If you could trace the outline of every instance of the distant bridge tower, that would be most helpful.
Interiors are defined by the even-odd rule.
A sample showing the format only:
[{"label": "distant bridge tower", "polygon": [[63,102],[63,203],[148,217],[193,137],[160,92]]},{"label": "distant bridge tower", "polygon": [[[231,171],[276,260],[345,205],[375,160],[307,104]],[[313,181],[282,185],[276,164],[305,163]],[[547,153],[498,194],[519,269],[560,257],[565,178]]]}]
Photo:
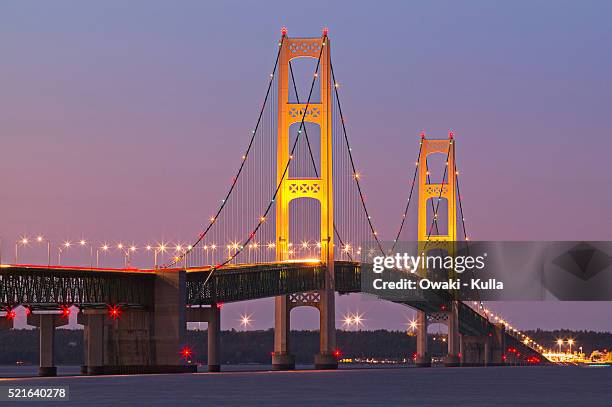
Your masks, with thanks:
[{"label": "distant bridge tower", "polygon": [[[275,298],[275,329],[274,352],[272,358],[273,368],[278,370],[294,368],[295,363],[289,347],[290,317],[291,309],[300,306],[313,306],[319,309],[320,317],[320,353],[315,356],[315,366],[321,369],[338,367],[336,358],[335,307],[333,223],[333,214],[331,92],[332,88],[330,64],[329,43],[326,29],[320,38],[288,38],[284,28],[278,65],[278,136],[277,159],[277,182],[280,186],[276,201],[276,261],[288,260],[289,248],[289,204],[293,199],[309,198],[316,199],[320,204],[320,230],[321,260],[326,268],[324,289],[317,292],[280,296]],[[285,164],[290,158],[289,133],[290,126],[295,123],[301,123],[302,119],[306,122],[318,124],[320,131],[320,178],[292,178],[290,174],[284,174]],[[320,101],[307,103],[289,103],[289,62],[293,59],[303,57],[320,58],[318,77],[320,85]]]},{"label": "distant bridge tower", "polygon": [[[456,185],[455,162],[455,145],[452,131],[447,139],[427,139],[422,135],[422,144],[419,159],[418,194],[419,198],[418,207],[418,239],[419,253],[436,249],[443,249],[452,255],[457,237]],[[446,323],[448,327],[448,354],[445,364],[449,366],[459,365],[459,351],[458,303],[454,300],[449,309],[442,309],[438,312],[428,314],[423,311],[418,311],[417,316],[418,331],[417,342],[417,366],[431,366],[431,357],[427,348],[427,332],[428,322],[432,321]],[[438,153],[446,156],[446,176],[442,183],[429,183],[429,169],[427,163],[427,156]],[[438,200],[446,199],[447,207],[447,213],[440,217]],[[446,223],[445,233],[441,234],[432,228],[434,221],[439,228],[443,222],[445,217]],[[427,210],[429,204],[434,208],[433,219],[427,220]]]}]

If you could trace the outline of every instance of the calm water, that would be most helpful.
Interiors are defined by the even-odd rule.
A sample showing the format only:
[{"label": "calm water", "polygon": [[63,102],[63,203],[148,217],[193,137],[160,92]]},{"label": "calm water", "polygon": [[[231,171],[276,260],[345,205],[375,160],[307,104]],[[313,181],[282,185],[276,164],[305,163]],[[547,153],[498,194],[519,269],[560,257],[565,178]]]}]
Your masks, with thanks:
[{"label": "calm water", "polygon": [[[486,368],[430,368],[342,369],[335,371],[300,370],[291,372],[237,371],[213,374],[207,373],[172,375],[112,376],[88,377],[26,378],[0,379],[0,385],[70,386],[70,405],[101,406],[122,403],[126,405],[279,405],[372,405],[376,404],[395,405],[480,405],[484,406],[525,405],[612,406],[612,368],[538,367],[490,367]],[[36,372],[32,367],[1,367],[0,372],[3,376]],[[62,367],[59,374],[78,373],[78,367]],[[233,368],[255,370],[254,366]]]}]

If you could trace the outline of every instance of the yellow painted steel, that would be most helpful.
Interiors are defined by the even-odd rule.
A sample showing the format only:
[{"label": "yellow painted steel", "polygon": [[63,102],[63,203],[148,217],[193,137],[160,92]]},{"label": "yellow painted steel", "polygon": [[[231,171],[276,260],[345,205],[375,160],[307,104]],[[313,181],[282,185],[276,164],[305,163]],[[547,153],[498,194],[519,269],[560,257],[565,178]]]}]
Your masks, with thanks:
[{"label": "yellow painted steel", "polygon": [[[333,261],[333,194],[332,171],[331,96],[332,89],[330,65],[329,42],[328,37],[314,38],[294,38],[284,37],[281,46],[278,69],[278,134],[277,161],[277,185],[280,184],[276,205],[276,261],[283,261],[289,259],[289,204],[293,199],[310,198],[320,201],[320,225],[321,260],[330,265]],[[305,122],[314,123],[320,125],[320,178],[292,178],[290,173],[283,175],[286,163],[290,160],[289,129],[292,124],[301,122],[303,118]],[[311,101],[307,103],[289,103],[289,62],[293,59],[302,57],[319,58],[321,55],[318,77],[320,89],[320,101]]]}]

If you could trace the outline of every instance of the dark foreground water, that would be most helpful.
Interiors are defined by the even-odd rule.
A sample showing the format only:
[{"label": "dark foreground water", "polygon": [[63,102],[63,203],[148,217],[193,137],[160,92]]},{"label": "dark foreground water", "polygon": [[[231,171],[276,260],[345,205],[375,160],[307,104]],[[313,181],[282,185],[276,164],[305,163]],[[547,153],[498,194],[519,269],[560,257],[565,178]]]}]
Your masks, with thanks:
[{"label": "dark foreground water", "polygon": [[[250,405],[429,405],[510,406],[523,405],[612,406],[612,368],[544,367],[490,367],[486,368],[432,368],[340,369],[336,371],[301,370],[290,372],[277,372],[263,371],[185,374],[176,375],[106,376],[91,377],[81,376],[63,376],[55,378],[0,378],[0,386],[70,386],[70,405],[100,406],[121,404],[126,405]],[[5,377],[16,369],[31,369],[30,367],[14,368],[0,367],[0,374]],[[78,367],[63,367],[59,373],[66,374],[78,371]],[[0,402],[0,406],[9,404]]]}]

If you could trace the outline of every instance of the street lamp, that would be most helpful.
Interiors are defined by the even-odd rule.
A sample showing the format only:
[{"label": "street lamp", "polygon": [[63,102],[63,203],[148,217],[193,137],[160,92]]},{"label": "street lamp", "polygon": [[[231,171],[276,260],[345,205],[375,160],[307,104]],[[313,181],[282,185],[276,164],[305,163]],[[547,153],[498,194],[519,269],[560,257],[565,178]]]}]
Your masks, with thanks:
[{"label": "street lamp", "polygon": [[572,352],[572,345],[574,344],[574,340],[572,339],[568,339],[569,351],[570,355]]},{"label": "street lamp", "polygon": [[564,342],[563,339],[559,339],[557,340],[557,344],[559,347],[559,352],[560,354],[562,350],[561,349],[561,348]]},{"label": "street lamp", "polygon": [[64,250],[68,250],[71,246],[71,242],[69,241],[65,241],[58,249],[58,265],[61,265],[61,255],[63,251]]},{"label": "street lamp", "polygon": [[49,239],[45,239],[44,236],[40,235],[39,234],[36,238],[36,242],[38,243],[42,243],[46,242],[47,244],[47,253],[48,267],[50,266],[51,258],[51,243]]},{"label": "street lamp", "polygon": [[96,268],[99,268],[99,255],[101,249],[103,253],[104,253],[108,252],[109,248],[108,244],[105,243],[104,245],[99,248],[96,249]]},{"label": "street lamp", "polygon": [[20,245],[25,246],[29,243],[29,239],[26,237],[22,237],[22,238],[16,241],[15,244],[15,264],[19,263],[18,262],[18,250]]}]

